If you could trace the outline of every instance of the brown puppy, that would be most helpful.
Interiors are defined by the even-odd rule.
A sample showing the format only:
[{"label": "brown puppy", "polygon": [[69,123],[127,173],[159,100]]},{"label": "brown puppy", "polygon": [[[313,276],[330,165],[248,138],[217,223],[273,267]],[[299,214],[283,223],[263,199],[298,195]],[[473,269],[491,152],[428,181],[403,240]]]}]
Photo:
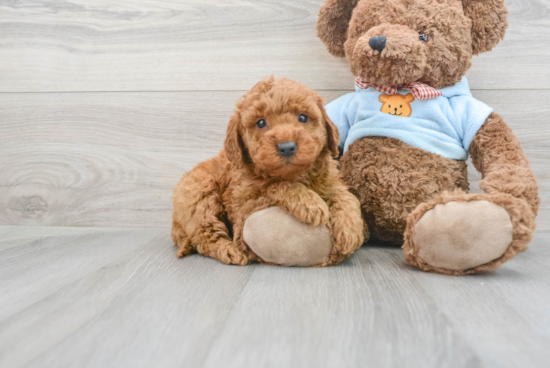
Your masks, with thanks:
[{"label": "brown puppy", "polygon": [[314,226],[324,225],[329,228],[332,240],[332,249],[323,261],[314,266],[334,265],[349,257],[363,242],[363,224],[358,201],[340,180],[336,162],[332,157],[338,154],[339,135],[336,128],[327,116],[323,106],[323,98],[313,91],[300,84],[287,79],[276,80],[272,77],[260,82],[241,98],[229,123],[224,149],[218,156],[202,163],[183,176],[174,191],[173,200],[174,204],[172,234],[173,241],[180,249],[177,256],[183,257],[195,251],[228,264],[245,265],[252,261],[265,262],[243,240],[243,229],[247,218],[254,213],[275,206],[304,223]]}]

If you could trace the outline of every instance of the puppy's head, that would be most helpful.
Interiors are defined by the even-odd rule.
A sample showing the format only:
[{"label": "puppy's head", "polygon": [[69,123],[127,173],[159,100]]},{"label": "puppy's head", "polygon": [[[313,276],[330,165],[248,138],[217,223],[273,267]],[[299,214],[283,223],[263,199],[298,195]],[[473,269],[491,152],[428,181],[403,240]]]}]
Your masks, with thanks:
[{"label": "puppy's head", "polygon": [[229,160],[237,166],[248,166],[257,172],[267,176],[288,179],[296,178],[305,172],[321,157],[338,154],[339,135],[337,129],[327,116],[323,106],[324,99],[313,91],[300,84],[288,79],[275,79],[271,77],[261,81],[241,98],[228,126],[224,149]]}]

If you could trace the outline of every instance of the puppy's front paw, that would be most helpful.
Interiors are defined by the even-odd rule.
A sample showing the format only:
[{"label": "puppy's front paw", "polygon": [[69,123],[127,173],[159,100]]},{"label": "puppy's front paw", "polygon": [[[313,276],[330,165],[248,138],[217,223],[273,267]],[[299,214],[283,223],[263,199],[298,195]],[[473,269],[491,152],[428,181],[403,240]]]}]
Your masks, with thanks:
[{"label": "puppy's front paw", "polygon": [[326,225],[329,223],[330,213],[328,206],[318,194],[312,191],[308,191],[307,194],[300,196],[298,202],[291,211],[288,211],[289,214],[297,218],[302,222],[313,226]]},{"label": "puppy's front paw", "polygon": [[349,222],[333,221],[332,236],[334,244],[330,257],[326,260],[326,265],[335,265],[350,257],[363,243],[365,239],[363,225],[362,221],[349,221]]},{"label": "puppy's front paw", "polygon": [[346,232],[346,229],[333,229],[333,235],[336,248],[343,254],[352,254],[356,249],[360,248],[364,241],[364,237],[363,228],[359,231],[354,231],[354,229],[348,229]]},{"label": "puppy's front paw", "polygon": [[224,239],[220,239],[218,242],[218,247],[216,251],[218,259],[224,263],[229,265],[230,264],[239,265],[243,266],[249,263],[249,260],[246,254],[237,247],[234,242]]},{"label": "puppy's front paw", "polygon": [[267,192],[268,197],[273,201],[273,205],[280,206],[287,214],[296,218],[306,224],[317,226],[322,224],[327,225],[329,222],[330,212],[327,204],[317,193],[300,183],[290,183],[286,182],[270,186]]}]

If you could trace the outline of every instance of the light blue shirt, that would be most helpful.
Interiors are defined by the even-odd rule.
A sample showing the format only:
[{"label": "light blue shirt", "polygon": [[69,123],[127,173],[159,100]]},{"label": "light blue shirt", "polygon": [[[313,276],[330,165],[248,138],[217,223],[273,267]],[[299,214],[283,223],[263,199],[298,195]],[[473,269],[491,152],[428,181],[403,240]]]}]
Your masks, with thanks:
[{"label": "light blue shirt", "polygon": [[[468,150],[472,140],[489,115],[493,112],[492,108],[472,97],[467,79],[464,77],[460,82],[451,87],[440,89],[444,96],[426,100],[416,100],[410,103],[412,110],[410,117],[394,116],[380,111],[384,104],[378,100],[382,93],[370,88],[363,90],[356,87],[356,92],[347,94],[328,104],[326,110],[330,118],[338,128],[340,135],[340,146],[346,152],[349,145],[356,140],[364,137],[377,136],[396,138],[408,144],[450,159],[461,160],[466,160],[468,156]],[[411,92],[407,90],[399,90],[398,94],[405,95]]]}]

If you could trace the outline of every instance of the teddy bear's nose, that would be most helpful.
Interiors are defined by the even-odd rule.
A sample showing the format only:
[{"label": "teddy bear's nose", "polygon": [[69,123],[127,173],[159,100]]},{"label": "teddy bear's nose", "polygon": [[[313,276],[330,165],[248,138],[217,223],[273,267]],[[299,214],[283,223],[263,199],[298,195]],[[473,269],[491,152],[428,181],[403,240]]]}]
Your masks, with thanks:
[{"label": "teddy bear's nose", "polygon": [[376,36],[369,39],[369,44],[372,49],[381,52],[384,50],[386,43],[387,37],[383,36]]}]

